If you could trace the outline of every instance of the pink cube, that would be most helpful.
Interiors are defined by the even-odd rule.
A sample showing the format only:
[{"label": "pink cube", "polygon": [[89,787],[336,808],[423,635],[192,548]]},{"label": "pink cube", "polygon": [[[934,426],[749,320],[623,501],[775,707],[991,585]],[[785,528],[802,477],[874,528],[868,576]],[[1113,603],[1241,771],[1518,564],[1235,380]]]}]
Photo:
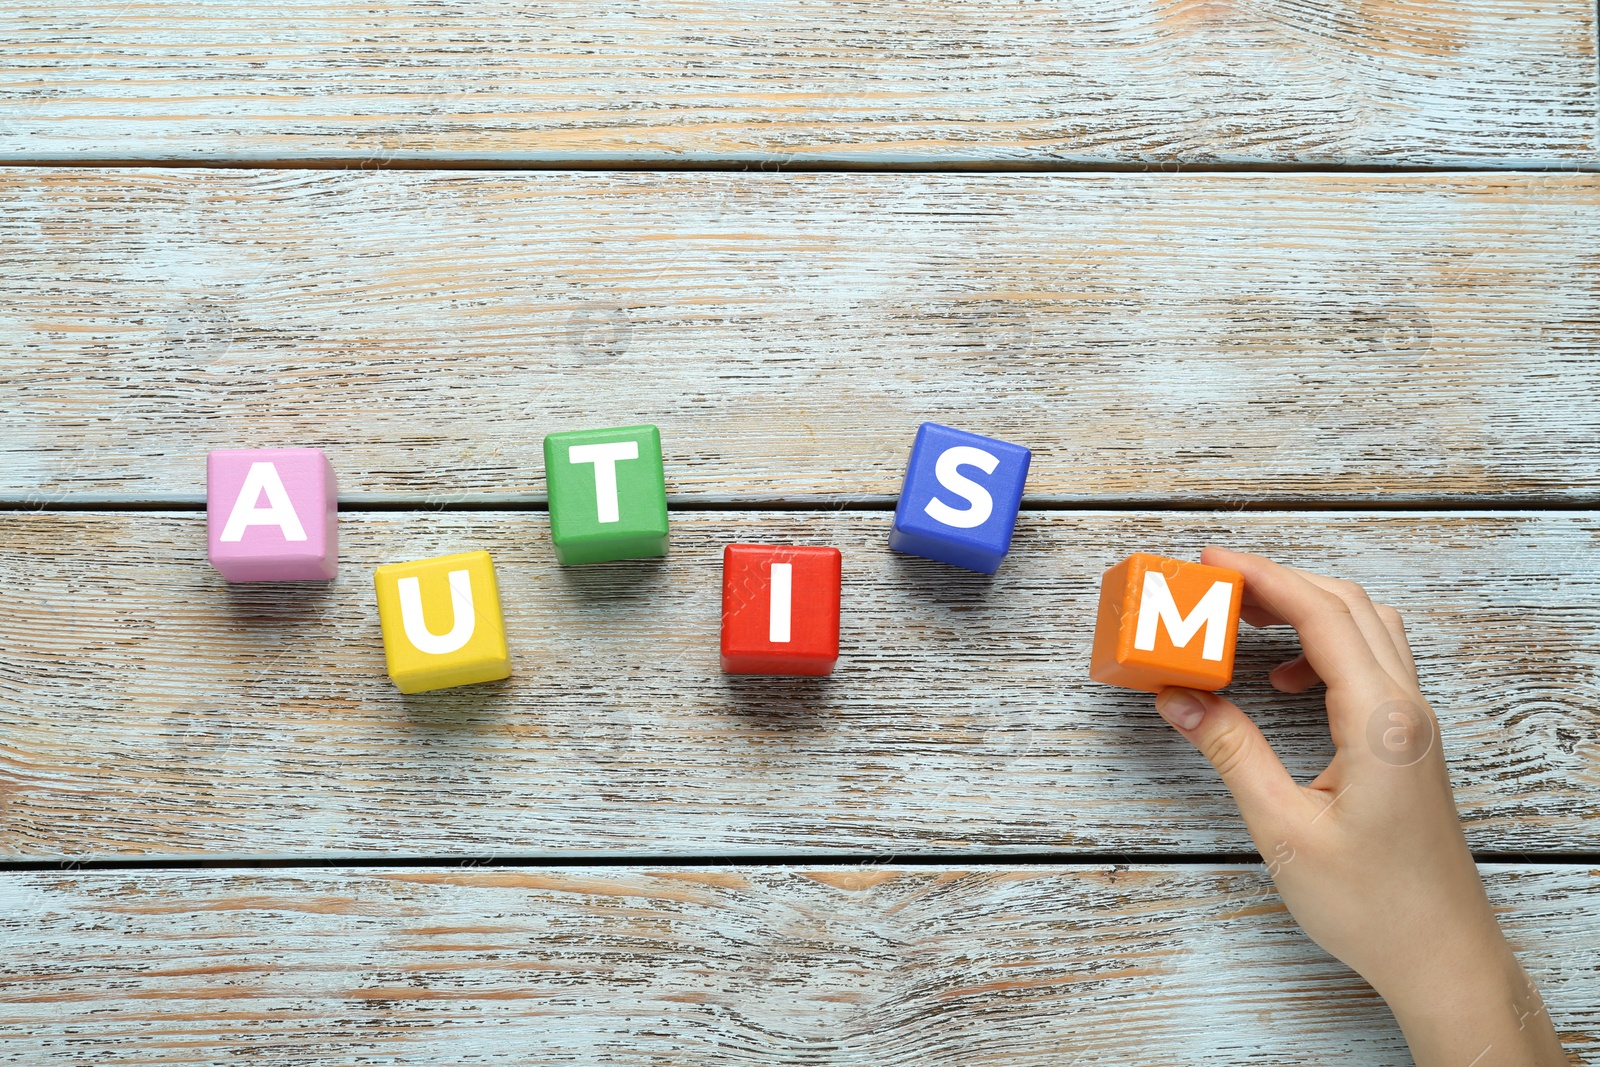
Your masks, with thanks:
[{"label": "pink cube", "polygon": [[230,582],[330,580],[335,577],[337,561],[337,487],[332,465],[320,449],[219,450],[209,453],[207,467],[207,514],[209,557],[214,567]]}]

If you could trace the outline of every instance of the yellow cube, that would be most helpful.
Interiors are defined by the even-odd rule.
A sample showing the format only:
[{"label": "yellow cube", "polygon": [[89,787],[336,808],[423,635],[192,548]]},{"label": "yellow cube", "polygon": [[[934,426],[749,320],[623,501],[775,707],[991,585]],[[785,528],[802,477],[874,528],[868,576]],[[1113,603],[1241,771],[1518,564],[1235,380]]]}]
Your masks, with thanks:
[{"label": "yellow cube", "polygon": [[381,566],[373,573],[389,674],[402,693],[410,694],[507,678],[511,670],[496,579],[489,552],[480,551]]}]

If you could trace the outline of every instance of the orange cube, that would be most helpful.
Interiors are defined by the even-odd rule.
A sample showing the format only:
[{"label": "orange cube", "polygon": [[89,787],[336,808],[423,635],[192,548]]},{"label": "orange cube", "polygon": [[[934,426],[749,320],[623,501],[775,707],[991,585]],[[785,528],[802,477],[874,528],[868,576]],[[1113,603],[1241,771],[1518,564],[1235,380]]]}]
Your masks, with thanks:
[{"label": "orange cube", "polygon": [[1214,692],[1231,682],[1244,578],[1234,571],[1137,552],[1104,573],[1089,674],[1094,681],[1154,693],[1167,686],[1182,686]]}]

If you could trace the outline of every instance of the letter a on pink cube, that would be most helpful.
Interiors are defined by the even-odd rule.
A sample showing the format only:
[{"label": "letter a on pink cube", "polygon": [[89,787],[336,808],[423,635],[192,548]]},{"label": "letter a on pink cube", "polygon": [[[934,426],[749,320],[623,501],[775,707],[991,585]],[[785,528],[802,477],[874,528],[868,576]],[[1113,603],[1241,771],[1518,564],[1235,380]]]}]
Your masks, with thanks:
[{"label": "letter a on pink cube", "polygon": [[210,452],[207,465],[207,509],[209,557],[216,569],[230,582],[330,580],[335,577],[337,561],[337,489],[333,467],[320,449],[276,449],[268,450],[222,450]]}]

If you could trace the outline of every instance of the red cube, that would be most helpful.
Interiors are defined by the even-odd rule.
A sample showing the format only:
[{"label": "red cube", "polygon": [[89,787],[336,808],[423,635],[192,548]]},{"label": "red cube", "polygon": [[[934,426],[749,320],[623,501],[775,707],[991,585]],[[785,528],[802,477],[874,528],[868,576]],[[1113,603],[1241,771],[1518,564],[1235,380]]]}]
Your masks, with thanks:
[{"label": "red cube", "polygon": [[841,573],[842,559],[839,549],[828,547],[791,547],[733,544],[725,546],[724,559],[721,664],[725,673],[820,676],[831,674],[839,655]]}]

